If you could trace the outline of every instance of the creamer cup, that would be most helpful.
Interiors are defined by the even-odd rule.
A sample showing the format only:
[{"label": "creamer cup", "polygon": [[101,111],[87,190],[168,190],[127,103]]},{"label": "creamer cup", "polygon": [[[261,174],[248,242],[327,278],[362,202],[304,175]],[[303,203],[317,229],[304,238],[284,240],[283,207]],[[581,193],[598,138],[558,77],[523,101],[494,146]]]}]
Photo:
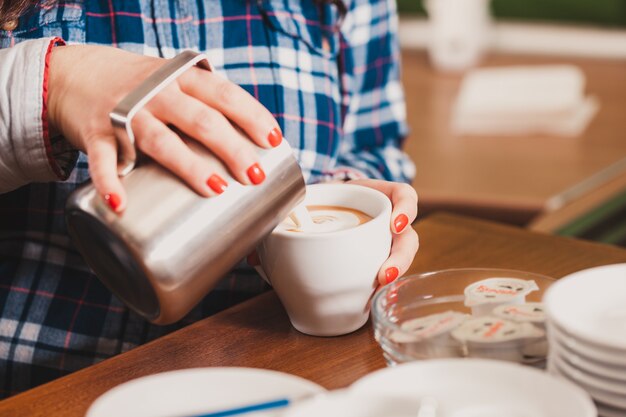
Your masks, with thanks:
[{"label": "creamer cup", "polygon": [[450,332],[467,320],[471,316],[455,311],[450,310],[443,312],[421,317],[405,321],[400,325],[401,331],[397,331],[390,335],[390,340],[396,343],[409,344],[411,353],[419,357],[431,358],[434,357],[457,357],[461,353],[457,342],[450,337]]},{"label": "creamer cup", "polygon": [[546,318],[543,304],[539,302],[531,302],[517,305],[500,305],[493,310],[493,315],[505,319],[511,320],[517,322],[529,322],[545,330],[545,322]]},{"label": "creamer cup", "polygon": [[466,356],[499,359],[517,362],[524,362],[524,347],[545,337],[545,332],[529,323],[521,323],[492,316],[483,316],[468,320],[451,332],[451,336],[462,344],[466,351]]},{"label": "creamer cup", "polygon": [[412,336],[411,340],[422,340],[434,338],[448,333],[457,327],[470,317],[469,315],[454,311],[449,310],[444,312],[421,317],[413,319],[403,322],[400,326],[403,331],[408,332]]},{"label": "creamer cup", "polygon": [[496,277],[475,282],[464,289],[465,299],[465,306],[471,307],[472,315],[477,316],[490,315],[493,309],[501,305],[516,305],[525,303],[525,297],[530,293],[539,289],[535,281],[512,278],[500,277]]},{"label": "creamer cup", "polygon": [[[500,305],[493,310],[493,315],[505,319],[511,320],[520,323],[530,323],[545,332],[545,322],[546,318],[543,304],[538,302],[530,302],[517,305]],[[533,342],[529,342],[523,346],[523,354],[528,357],[532,357],[545,358],[548,353],[548,341],[544,338]]]}]

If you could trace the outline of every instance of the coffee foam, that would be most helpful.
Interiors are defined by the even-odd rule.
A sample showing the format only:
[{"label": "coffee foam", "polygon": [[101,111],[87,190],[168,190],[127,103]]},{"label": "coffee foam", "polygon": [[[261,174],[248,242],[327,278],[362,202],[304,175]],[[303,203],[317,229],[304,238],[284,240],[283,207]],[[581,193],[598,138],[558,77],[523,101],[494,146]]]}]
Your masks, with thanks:
[{"label": "coffee foam", "polygon": [[306,230],[299,228],[293,220],[289,217],[285,219],[279,224],[278,228],[285,231],[299,233],[315,234],[335,232],[350,229],[358,226],[372,219],[371,217],[359,210],[340,206],[316,205],[306,206],[313,221],[313,226]]}]

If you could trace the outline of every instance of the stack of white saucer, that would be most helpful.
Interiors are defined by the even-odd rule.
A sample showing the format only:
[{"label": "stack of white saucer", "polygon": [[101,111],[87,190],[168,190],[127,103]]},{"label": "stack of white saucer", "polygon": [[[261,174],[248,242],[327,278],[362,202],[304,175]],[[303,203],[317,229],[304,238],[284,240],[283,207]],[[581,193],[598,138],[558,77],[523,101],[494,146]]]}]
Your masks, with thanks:
[{"label": "stack of white saucer", "polygon": [[626,416],[626,264],[615,264],[579,271],[560,280],[549,288],[544,298],[547,316],[548,336],[550,347],[548,359],[548,372],[569,380],[580,386],[590,394],[597,404],[600,415],[604,417]]}]

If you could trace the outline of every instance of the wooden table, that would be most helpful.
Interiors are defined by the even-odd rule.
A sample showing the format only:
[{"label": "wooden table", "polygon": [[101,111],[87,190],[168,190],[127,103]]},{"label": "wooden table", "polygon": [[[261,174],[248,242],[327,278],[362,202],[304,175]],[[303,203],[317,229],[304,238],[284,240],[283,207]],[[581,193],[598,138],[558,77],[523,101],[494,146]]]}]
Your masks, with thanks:
[{"label": "wooden table", "polygon": [[524,224],[543,210],[551,198],[566,191],[622,159],[626,169],[626,140],[622,137],[626,127],[624,112],[626,104],[626,61],[574,58],[570,59],[542,57],[495,55],[487,58],[482,65],[490,66],[557,64],[565,63],[579,66],[586,75],[588,93],[599,98],[600,109],[587,130],[582,136],[574,138],[540,136],[508,137],[468,137],[455,135],[450,128],[451,110],[463,76],[438,73],[430,67],[425,51],[405,50],[403,54],[403,79],[407,100],[408,119],[412,134],[404,147],[417,164],[417,176],[413,184],[420,196],[420,211],[424,213],[442,209],[520,224]]},{"label": "wooden table", "polygon": [[[385,366],[380,349],[375,342],[369,325],[350,335],[332,338],[320,338],[303,335],[292,328],[274,293],[269,292],[148,344],[65,377],[0,402],[0,416],[27,417],[82,416],[92,401],[105,391],[125,381],[157,372],[194,367],[215,366],[238,366],[257,367],[287,372],[309,379],[330,389],[345,387],[363,375]],[[437,214],[420,221],[416,226],[421,238],[422,247],[412,267],[411,272],[457,267],[494,267],[522,269],[559,277],[577,270],[599,265],[626,261],[626,251],[614,247],[535,233],[507,226],[451,215]]]},{"label": "wooden table", "polygon": [[598,187],[559,209],[545,213],[535,218],[527,227],[532,230],[550,233],[554,233],[564,226],[578,219],[583,217],[593,210],[601,206],[617,196],[626,194],[626,175],[616,178]]}]

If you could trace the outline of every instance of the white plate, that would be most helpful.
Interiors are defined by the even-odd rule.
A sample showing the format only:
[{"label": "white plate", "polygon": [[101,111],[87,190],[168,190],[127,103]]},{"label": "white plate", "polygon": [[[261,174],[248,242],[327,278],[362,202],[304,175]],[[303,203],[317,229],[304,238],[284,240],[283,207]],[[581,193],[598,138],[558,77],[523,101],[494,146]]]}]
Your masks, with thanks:
[{"label": "white plate", "polygon": [[603,348],[568,334],[556,326],[552,322],[548,322],[548,333],[552,333],[552,337],[553,343],[563,346],[572,351],[601,362],[611,366],[615,365],[622,367],[626,367],[626,350],[622,351],[610,348]]},{"label": "white plate", "polygon": [[620,380],[626,385],[626,367],[622,367],[603,363],[594,359],[573,351],[563,344],[555,343],[550,344],[550,349],[557,355],[566,360],[575,367],[583,371],[609,378]]},{"label": "white plate", "polygon": [[571,364],[557,354],[553,354],[553,360],[556,367],[565,372],[567,376],[571,376],[574,381],[582,381],[592,387],[605,392],[626,398],[626,384],[622,381],[607,378],[582,371]]},{"label": "white plate", "polygon": [[[289,374],[259,369],[230,367],[221,368],[199,368],[162,373],[136,379],[117,386],[100,396],[89,408],[86,417],[181,417],[194,415],[283,398],[297,398],[323,392],[324,388],[310,381]],[[254,413],[255,417],[279,416],[283,409]]]},{"label": "white plate", "polygon": [[367,392],[380,395],[407,395],[417,398],[432,397],[441,405],[436,416],[447,417],[492,417],[496,416],[541,417],[565,416],[572,417],[593,417],[597,415],[595,407],[588,394],[572,383],[555,378],[542,371],[525,366],[495,360],[473,359],[441,359],[413,362],[377,371],[357,381],[351,388],[358,392]]},{"label": "white plate", "polygon": [[559,367],[552,358],[549,358],[548,363],[548,372],[565,380],[571,381],[586,391],[593,399],[622,410],[626,413],[626,397],[613,394],[600,390],[590,385],[585,380],[576,380],[574,375],[569,375],[566,371]]},{"label": "white plate", "polygon": [[420,399],[410,396],[400,396],[396,394],[392,396],[374,395],[370,393],[360,393],[353,390],[336,390],[324,395],[320,395],[289,408],[282,417],[317,417],[321,416],[332,417],[416,417],[420,408]]},{"label": "white plate", "polygon": [[553,321],[564,330],[578,338],[610,348],[626,350],[626,263],[603,266],[584,270],[569,275],[559,280],[548,289],[544,297],[544,302],[548,319]]}]

